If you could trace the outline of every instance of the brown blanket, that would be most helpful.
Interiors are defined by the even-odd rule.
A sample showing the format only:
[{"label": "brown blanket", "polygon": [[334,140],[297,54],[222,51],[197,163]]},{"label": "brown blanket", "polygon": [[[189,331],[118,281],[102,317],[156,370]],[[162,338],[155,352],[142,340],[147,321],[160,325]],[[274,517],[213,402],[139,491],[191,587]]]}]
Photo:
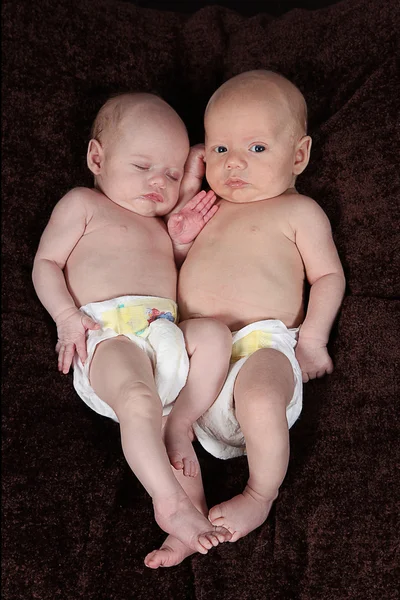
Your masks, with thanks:
[{"label": "brown blanket", "polygon": [[[223,7],[209,6],[192,15],[151,10],[118,0],[9,0],[3,3],[3,343],[3,600],[215,600],[393,600],[397,597],[396,563],[399,487],[394,468],[400,463],[398,400],[398,248],[399,140],[398,129],[399,84],[395,61],[399,18],[398,0],[347,0],[317,11],[293,10],[279,18],[264,13],[249,18]],[[118,425],[91,412],[73,391],[71,379],[56,372],[55,327],[34,293],[31,281],[32,261],[43,229],[56,202],[71,186],[92,184],[84,157],[93,116],[110,93],[135,89],[158,92],[178,110],[189,128],[192,144],[202,140],[202,113],[212,91],[230,76],[252,68],[272,68],[289,77],[301,88],[308,102],[313,143],[311,163],[299,180],[299,190],[315,198],[329,215],[348,282],[345,300],[329,346],[337,369],[331,376],[306,384],[303,414],[291,431],[291,462],[279,496],[266,523],[236,544],[224,544],[205,556],[195,555],[177,567],[152,571],[144,567],[143,556],[162,542],[164,535],[153,520],[151,501],[126,464],[120,446]],[[219,460],[199,451],[210,506],[240,491],[246,480],[246,459]]]}]

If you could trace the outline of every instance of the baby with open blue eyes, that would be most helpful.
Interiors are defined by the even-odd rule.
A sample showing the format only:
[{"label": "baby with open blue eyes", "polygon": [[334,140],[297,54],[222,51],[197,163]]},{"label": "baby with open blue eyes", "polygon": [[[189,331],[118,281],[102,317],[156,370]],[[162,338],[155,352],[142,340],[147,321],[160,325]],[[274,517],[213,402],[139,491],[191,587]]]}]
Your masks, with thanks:
[{"label": "baby with open blue eyes", "polygon": [[[127,462],[152,499],[157,523],[186,548],[205,554],[208,550],[232,537],[226,529],[211,525],[200,506],[189,499],[191,482],[190,473],[172,469],[163,437],[162,428],[177,396],[193,374],[200,382],[200,392],[209,405],[214,400],[226,374],[227,350],[224,324],[212,319],[199,320],[206,343],[191,350],[178,325],[177,290],[177,266],[193,240],[217,209],[213,192],[200,192],[189,200],[181,211],[171,215],[183,188],[187,196],[198,180],[190,168],[189,141],[185,126],[175,111],[160,98],[152,94],[128,93],[111,98],[101,108],[94,122],[87,154],[87,163],[94,176],[94,188],[73,188],[58,202],[42,235],[34,263],[33,280],[38,297],[56,323],[58,338],[57,347],[59,372],[68,373],[73,362],[74,388],[87,405],[100,414],[119,422],[122,446]],[[168,225],[163,219],[169,214]]]},{"label": "baby with open blue eyes", "polygon": [[[302,406],[302,383],[333,371],[333,364],[327,350],[328,338],[344,294],[345,280],[327,216],[314,200],[297,192],[295,188],[296,177],[307,167],[312,140],[307,134],[307,110],[304,98],[299,89],[284,77],[271,71],[258,70],[243,73],[228,80],[211,97],[205,112],[205,172],[208,183],[217,196],[218,211],[196,238],[181,268],[178,280],[178,303],[186,335],[196,346],[196,333],[203,318],[216,319],[230,330],[230,364],[226,380],[216,400],[193,426],[195,437],[209,453],[222,460],[247,454],[249,478],[242,493],[212,508],[207,515],[211,523],[230,530],[232,543],[265,522],[285,475],[289,457],[289,429],[299,416]],[[176,564],[192,552],[171,534],[160,549],[154,551],[145,561],[152,568]],[[169,416],[169,428],[177,418],[184,427],[186,417],[194,412],[188,397],[186,408],[181,395]],[[176,469],[180,466],[179,456],[190,455],[192,435],[175,435]],[[196,477],[197,487],[192,489],[192,502],[205,506],[201,477]],[[305,280],[311,285],[307,311],[304,305]]]}]

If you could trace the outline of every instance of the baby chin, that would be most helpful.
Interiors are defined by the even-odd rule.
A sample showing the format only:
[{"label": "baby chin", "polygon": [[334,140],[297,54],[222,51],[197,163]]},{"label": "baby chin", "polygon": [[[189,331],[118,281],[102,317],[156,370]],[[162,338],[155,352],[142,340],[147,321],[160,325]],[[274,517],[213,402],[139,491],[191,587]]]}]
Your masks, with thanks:
[{"label": "baby chin", "polygon": [[254,201],[255,191],[249,183],[245,183],[241,184],[237,184],[225,185],[221,186],[220,193],[219,195],[223,198],[231,202],[242,203]]},{"label": "baby chin", "polygon": [[150,217],[159,216],[163,216],[169,212],[173,207],[172,203],[158,200],[154,198],[145,196],[140,196],[133,199],[129,204],[129,208],[134,212],[142,216]]}]

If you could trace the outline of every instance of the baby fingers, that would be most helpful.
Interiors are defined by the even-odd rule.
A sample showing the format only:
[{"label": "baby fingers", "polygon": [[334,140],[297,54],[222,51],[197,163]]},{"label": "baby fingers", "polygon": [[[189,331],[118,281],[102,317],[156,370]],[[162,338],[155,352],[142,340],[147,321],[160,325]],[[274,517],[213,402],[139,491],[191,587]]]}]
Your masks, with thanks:
[{"label": "baby fingers", "polygon": [[76,351],[83,365],[84,365],[87,358],[86,340],[85,342],[84,338],[83,341],[79,343],[76,344]]},{"label": "baby fingers", "polygon": [[210,190],[199,203],[198,209],[201,213],[203,216],[210,210],[216,199],[216,197],[215,193],[211,190]]},{"label": "baby fingers", "polygon": [[315,377],[317,378],[321,378],[326,374],[329,372],[325,369],[321,369],[323,370],[319,370],[316,374]]},{"label": "baby fingers", "polygon": [[60,345],[60,348],[58,358],[58,370],[64,374],[68,374],[72,362],[75,350],[75,345]]},{"label": "baby fingers", "polygon": [[198,207],[198,206],[203,200],[207,194],[203,189],[202,191],[198,192],[192,199],[188,201],[184,207],[184,209],[191,209],[191,210]]},{"label": "baby fingers", "polygon": [[207,192],[203,191],[198,193],[195,197],[186,204],[185,208],[189,208],[191,210],[195,210],[203,215],[207,212],[215,201],[216,197],[215,193],[211,190]]},{"label": "baby fingers", "polygon": [[219,207],[220,206],[215,205],[214,206],[213,205],[204,216],[204,222],[208,222],[214,215],[217,211]]}]

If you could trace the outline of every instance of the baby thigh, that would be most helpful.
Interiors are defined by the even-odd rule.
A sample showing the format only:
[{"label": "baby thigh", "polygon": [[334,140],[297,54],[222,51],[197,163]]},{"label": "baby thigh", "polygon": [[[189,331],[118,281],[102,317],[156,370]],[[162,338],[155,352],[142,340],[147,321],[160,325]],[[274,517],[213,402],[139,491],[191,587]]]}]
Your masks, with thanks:
[{"label": "baby thigh", "polygon": [[186,384],[175,403],[174,410],[175,416],[182,411],[192,424],[210,407],[217,397],[225,380],[228,371],[232,347],[232,336],[228,327],[222,322],[212,318],[197,318],[184,321],[179,325],[184,335],[186,347],[190,362],[189,374]]},{"label": "baby thigh", "polygon": [[289,435],[286,414],[286,409],[292,398],[294,390],[294,377],[292,367],[287,357],[279,351],[272,349],[260,349],[247,360],[239,372],[235,383],[234,392],[235,412],[245,439],[249,468],[249,486],[264,497],[275,498],[286,473],[289,457]]},{"label": "baby thigh", "polygon": [[155,418],[159,421],[160,433],[161,429],[162,410],[161,402],[157,393],[152,366],[149,358],[144,350],[124,336],[118,336],[99,343],[96,348],[90,368],[90,382],[96,394],[104,401],[112,407],[121,423],[126,415],[137,413]]},{"label": "baby thigh", "polygon": [[162,406],[155,385],[152,365],[146,353],[133,342],[122,335],[102,342],[97,347],[90,367],[90,381],[95,392],[101,399],[112,407],[118,418],[120,425],[122,448],[128,463],[149,494],[154,498],[161,485],[171,486],[171,478],[173,479],[161,434],[162,420]]}]

